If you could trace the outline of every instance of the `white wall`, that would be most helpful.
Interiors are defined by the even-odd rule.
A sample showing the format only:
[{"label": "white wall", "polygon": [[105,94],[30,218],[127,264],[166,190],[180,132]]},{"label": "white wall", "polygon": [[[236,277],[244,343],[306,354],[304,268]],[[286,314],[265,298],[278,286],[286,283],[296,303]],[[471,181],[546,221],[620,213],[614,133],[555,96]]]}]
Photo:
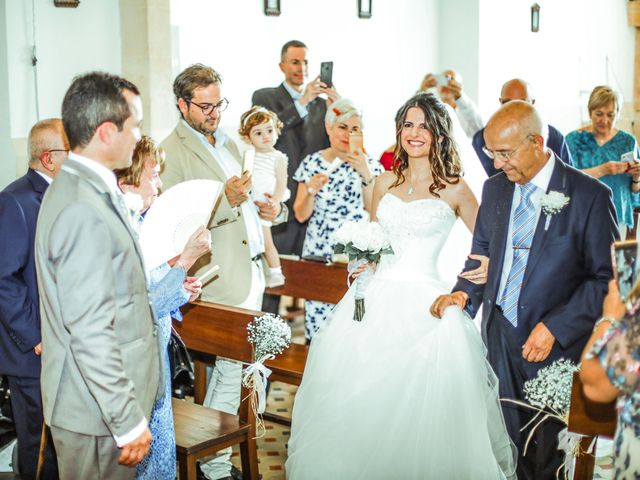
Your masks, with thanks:
[{"label": "white wall", "polygon": [[[50,117],[59,117],[63,97],[73,77],[84,72],[97,69],[117,73],[121,72],[119,0],[83,0],[78,8],[55,8],[51,0],[35,0],[35,39],[37,59],[37,78],[38,93],[36,98],[34,71],[31,62],[34,31],[32,2],[27,0],[4,0],[6,15],[6,27],[0,33],[3,38],[0,43],[6,42],[8,58],[0,68],[0,89],[7,93],[11,141],[19,146],[15,154],[17,163],[17,175],[21,175],[26,169],[26,154],[23,140],[27,135],[30,128],[37,120]],[[0,167],[0,189],[16,176],[16,170],[3,161]],[[7,85],[2,82],[2,67],[6,67],[9,73]]]},{"label": "white wall", "polygon": [[288,40],[298,39],[306,43],[310,50],[310,77],[317,75],[321,61],[334,60],[334,83],[341,94],[354,100],[364,111],[365,147],[375,157],[395,141],[393,119],[396,111],[406,99],[414,93],[426,71],[437,63],[437,0],[422,0],[410,2],[374,0],[371,19],[358,19],[356,0],[308,0],[282,1],[282,14],[278,17],[268,17],[263,14],[263,0],[172,0],[171,16],[179,46],[174,64],[181,69],[195,62],[209,64],[224,76],[223,93],[231,102],[220,124],[228,130],[237,130],[240,115],[250,107],[251,94],[258,88],[278,85],[284,78],[278,67],[281,46]]},{"label": "white wall", "polygon": [[632,100],[634,29],[626,23],[626,0],[537,0],[540,6],[540,30],[537,34],[530,31],[530,7],[534,0],[480,0],[479,19],[480,30],[479,59],[479,105],[486,118],[497,108],[500,89],[505,80],[521,76],[533,85],[537,103],[549,123],[553,124],[566,134],[588,120],[586,116],[586,104],[590,91],[598,84],[608,84],[622,92],[627,102]]},{"label": "white wall", "polygon": [[[10,113],[8,108],[0,108],[0,189],[17,177],[15,155],[11,143],[11,130]],[[9,105],[9,74],[7,58],[8,52],[6,35],[0,35],[0,105]],[[6,31],[6,7],[4,2],[0,1],[0,25],[2,31]]]}]

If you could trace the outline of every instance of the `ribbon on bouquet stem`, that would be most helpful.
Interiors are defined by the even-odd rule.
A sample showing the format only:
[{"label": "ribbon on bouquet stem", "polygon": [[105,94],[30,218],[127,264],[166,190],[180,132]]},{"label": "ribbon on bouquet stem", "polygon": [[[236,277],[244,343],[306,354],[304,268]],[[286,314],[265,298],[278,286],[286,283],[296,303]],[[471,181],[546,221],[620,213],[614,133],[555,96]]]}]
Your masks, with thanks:
[{"label": "ribbon on bouquet stem", "polygon": [[[354,281],[356,286],[355,291],[355,307],[353,320],[358,321],[362,321],[365,313],[365,305],[364,300],[366,287],[374,274],[374,269],[369,266],[359,274]],[[348,263],[348,269],[347,286],[351,286],[350,277],[362,267],[370,263],[365,259],[356,259],[358,260],[353,260]]]},{"label": "ribbon on bouquet stem", "polygon": [[242,379],[242,383],[249,391],[250,407],[256,419],[256,438],[262,437],[265,433],[264,423],[262,417],[266,407],[266,392],[267,380],[272,371],[262,363],[276,357],[273,355],[268,355],[249,365],[243,370]]}]

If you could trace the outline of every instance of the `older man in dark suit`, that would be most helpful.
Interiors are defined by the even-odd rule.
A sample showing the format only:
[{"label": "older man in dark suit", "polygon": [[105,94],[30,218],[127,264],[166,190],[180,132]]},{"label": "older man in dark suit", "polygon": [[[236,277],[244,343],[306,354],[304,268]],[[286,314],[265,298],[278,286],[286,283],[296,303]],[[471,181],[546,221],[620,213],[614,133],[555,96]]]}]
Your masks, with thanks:
[{"label": "older man in dark suit", "polygon": [[[0,194],[0,256],[0,374],[7,375],[11,392],[11,403],[18,442],[18,466],[22,479],[34,479],[36,474],[43,421],[40,381],[40,365],[41,343],[39,304],[34,255],[34,241],[37,217],[44,192],[58,172],[70,148],[60,119],[47,119],[36,123],[31,129],[28,139],[29,170],[26,174],[9,185]],[[43,471],[44,478],[53,479],[58,477],[54,447],[49,443],[45,451]]]},{"label": "older man in dark suit", "polygon": [[[545,146],[544,123],[532,104],[521,101],[506,103],[490,120],[484,133],[488,151],[500,173],[490,178],[485,184],[474,233],[472,252],[490,257],[487,284],[478,285],[461,278],[450,294],[439,297],[431,308],[438,317],[448,305],[457,305],[473,315],[483,305],[482,334],[488,349],[488,358],[499,379],[500,397],[524,401],[523,383],[536,375],[539,369],[562,357],[578,362],[596,320],[600,315],[602,302],[612,275],[610,244],[619,236],[610,189],[558,159],[556,154]],[[557,447],[557,436],[562,426],[553,421],[547,421],[538,427],[525,456],[523,450],[529,429],[521,430],[532,417],[531,411],[506,403],[503,408],[507,430],[522,455],[518,461],[518,479],[554,478],[562,459]]]}]

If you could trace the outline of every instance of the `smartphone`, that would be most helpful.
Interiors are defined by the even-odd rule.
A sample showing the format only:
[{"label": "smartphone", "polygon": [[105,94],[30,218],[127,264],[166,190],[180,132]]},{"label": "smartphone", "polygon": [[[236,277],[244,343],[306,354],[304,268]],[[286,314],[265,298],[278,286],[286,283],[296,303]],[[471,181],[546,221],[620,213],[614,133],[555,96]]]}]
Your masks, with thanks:
[{"label": "smartphone", "polygon": [[333,64],[332,60],[327,62],[322,62],[320,68],[320,81],[327,85],[327,87],[332,87],[332,78]]},{"label": "smartphone", "polygon": [[349,135],[349,150],[351,154],[355,153],[358,149],[364,152],[363,141],[363,131],[352,131]]},{"label": "smartphone", "polygon": [[617,282],[621,298],[625,301],[629,301],[635,304],[640,298],[640,288],[636,285],[638,281],[638,269],[640,265],[637,260],[637,254],[638,242],[633,239],[628,241],[618,241],[614,242],[611,248],[614,278]]},{"label": "smartphone", "polygon": [[449,77],[448,77],[443,74],[435,74],[434,76],[438,84],[438,85],[442,85],[444,86],[448,85]]},{"label": "smartphone", "polygon": [[242,173],[248,172],[250,174],[254,173],[253,172],[255,156],[255,151],[252,147],[244,152],[242,169]]},{"label": "smartphone", "polygon": [[620,160],[622,162],[626,162],[630,165],[634,165],[637,161],[632,150],[621,155]]}]

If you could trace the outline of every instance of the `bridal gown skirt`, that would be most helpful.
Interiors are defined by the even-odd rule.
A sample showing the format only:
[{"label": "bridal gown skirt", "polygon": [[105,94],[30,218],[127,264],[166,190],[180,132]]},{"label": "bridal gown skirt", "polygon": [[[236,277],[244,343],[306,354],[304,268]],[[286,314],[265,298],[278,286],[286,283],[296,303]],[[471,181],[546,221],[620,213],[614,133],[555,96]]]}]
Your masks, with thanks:
[{"label": "bridal gown skirt", "polygon": [[336,307],[327,324],[313,339],[301,387],[296,395],[286,471],[287,478],[294,480],[321,479],[467,479],[472,480],[513,478],[515,470],[515,450],[507,435],[498,401],[497,381],[485,357],[485,347],[477,330],[469,317],[456,307],[449,307],[442,319],[432,317],[428,310],[436,297],[449,289],[426,275],[386,275],[380,268],[367,287],[365,301],[366,314],[361,322],[352,320],[354,308],[353,287]]}]

